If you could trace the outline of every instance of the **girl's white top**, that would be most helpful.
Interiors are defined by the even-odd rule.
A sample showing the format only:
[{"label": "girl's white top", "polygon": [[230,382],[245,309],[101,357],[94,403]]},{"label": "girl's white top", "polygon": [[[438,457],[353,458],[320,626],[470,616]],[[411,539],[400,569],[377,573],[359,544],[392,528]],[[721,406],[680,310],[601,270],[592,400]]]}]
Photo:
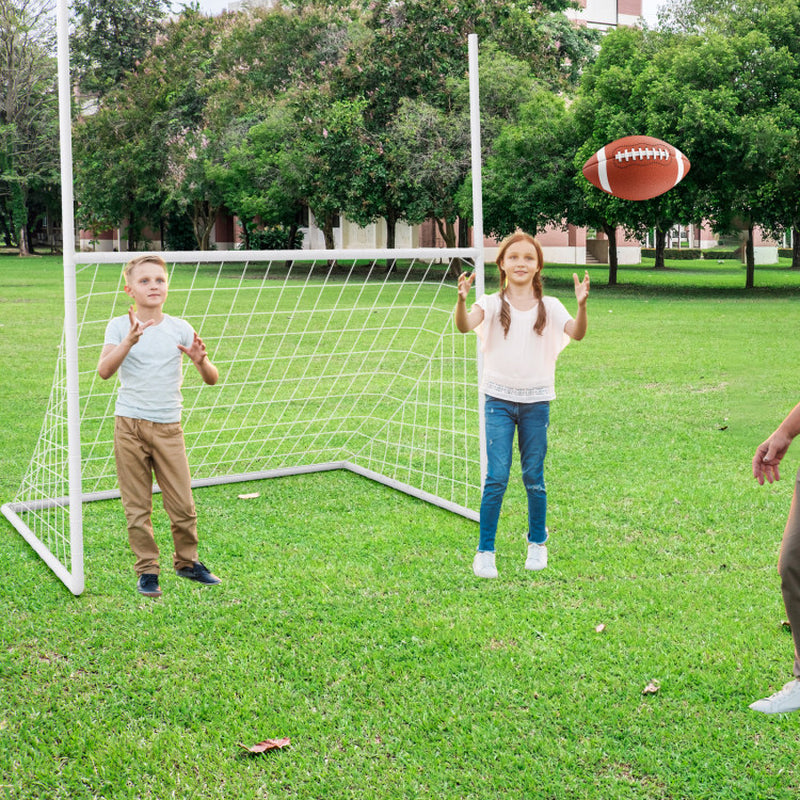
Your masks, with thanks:
[{"label": "girl's white top", "polygon": [[555,398],[555,368],[557,357],[570,340],[563,328],[572,317],[563,304],[555,298],[547,296],[541,298],[547,312],[547,321],[541,336],[533,330],[538,311],[538,302],[530,311],[519,311],[509,302],[511,309],[511,320],[508,335],[504,336],[500,315],[502,303],[499,293],[482,295],[475,303],[484,310],[484,321],[475,329],[482,342],[483,364],[481,391],[497,399],[525,403],[549,401]]}]

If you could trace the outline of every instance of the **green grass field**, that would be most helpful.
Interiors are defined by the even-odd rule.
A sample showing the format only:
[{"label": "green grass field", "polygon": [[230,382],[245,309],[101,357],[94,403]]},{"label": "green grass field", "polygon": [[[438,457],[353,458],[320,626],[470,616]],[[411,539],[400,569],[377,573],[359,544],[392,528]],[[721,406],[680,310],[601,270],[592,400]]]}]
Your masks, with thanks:
[{"label": "green grass field", "polygon": [[[606,288],[607,271],[593,267],[587,339],[569,346],[559,361],[546,473],[549,493],[550,565],[542,574],[524,572],[525,500],[516,474],[506,499],[497,544],[498,581],[479,581],[470,573],[478,525],[350,474],[336,472],[199,490],[201,557],[225,582],[207,590],[163,572],[161,601],[138,597],[119,503],[99,502],[85,507],[87,592],[75,599],[3,518],[0,528],[0,799],[365,798],[795,798],[800,790],[800,714],[767,718],[746,707],[791,678],[792,640],[786,629],[775,563],[800,451],[789,450],[782,483],[759,488],[749,471],[753,451],[800,398],[797,374],[800,274],[783,265],[756,269],[756,291],[745,293],[742,265],[674,261],[665,272],[623,266],[616,289]],[[62,318],[60,262],[55,258],[0,259],[0,416],[0,502],[12,500],[37,438],[49,392]],[[570,268],[547,267],[546,290],[574,308]],[[253,757],[240,747],[280,736],[292,739],[289,748]],[[160,509],[155,518],[164,553],[169,554],[167,520]]]}]

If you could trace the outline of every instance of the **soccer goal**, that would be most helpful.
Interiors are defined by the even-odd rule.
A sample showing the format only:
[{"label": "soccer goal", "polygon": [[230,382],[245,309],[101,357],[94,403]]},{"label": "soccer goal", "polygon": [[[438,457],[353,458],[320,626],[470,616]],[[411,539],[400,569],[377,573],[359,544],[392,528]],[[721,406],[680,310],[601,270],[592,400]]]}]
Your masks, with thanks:
[{"label": "soccer goal", "polygon": [[[187,319],[201,334],[221,375],[217,386],[205,386],[189,362],[185,364],[183,424],[194,487],[200,487],[339,469],[348,470],[464,516],[477,520],[483,465],[475,338],[458,333],[453,324],[456,270],[476,269],[478,294],[483,286],[482,247],[477,248],[258,252],[250,251],[159,253],[168,263],[170,290],[165,312]],[[121,269],[133,253],[75,254],[71,159],[66,0],[58,8],[64,224],[65,324],[51,392],[40,436],[16,498],[1,507],[4,515],[75,595],[84,590],[82,505],[86,502],[118,498],[113,453],[113,428],[116,379],[103,382],[95,372],[107,321],[127,311]],[[481,245],[480,150],[477,117],[477,39],[472,36],[469,48],[472,130],[474,240]]]}]

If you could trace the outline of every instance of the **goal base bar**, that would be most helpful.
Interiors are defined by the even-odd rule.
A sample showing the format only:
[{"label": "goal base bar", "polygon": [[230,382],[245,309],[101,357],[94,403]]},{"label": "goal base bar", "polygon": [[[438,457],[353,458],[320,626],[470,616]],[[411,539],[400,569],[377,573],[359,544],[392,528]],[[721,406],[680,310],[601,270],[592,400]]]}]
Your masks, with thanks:
[{"label": "goal base bar", "polygon": [[[338,461],[199,479],[191,481],[193,489],[338,470],[346,470],[473,521],[479,521],[479,513],[471,509],[372,470],[365,468],[346,460]],[[69,504],[69,497],[40,499],[32,501],[7,503],[0,506],[0,511],[75,596],[80,595],[84,589],[84,578],[69,572],[36,535],[19,515],[22,513],[40,511],[61,506],[66,508]],[[84,503],[120,498],[119,490],[84,493],[81,498]],[[154,494],[161,490],[154,484]]]},{"label": "goal base bar", "polygon": [[82,571],[73,573],[69,571],[31,529],[20,516],[18,512],[24,512],[32,510],[34,505],[38,505],[38,509],[51,508],[57,505],[68,506],[68,498],[62,498],[62,502],[46,501],[36,501],[36,503],[7,503],[0,506],[0,511],[18,532],[73,594],[79,596],[84,590],[84,578]]}]

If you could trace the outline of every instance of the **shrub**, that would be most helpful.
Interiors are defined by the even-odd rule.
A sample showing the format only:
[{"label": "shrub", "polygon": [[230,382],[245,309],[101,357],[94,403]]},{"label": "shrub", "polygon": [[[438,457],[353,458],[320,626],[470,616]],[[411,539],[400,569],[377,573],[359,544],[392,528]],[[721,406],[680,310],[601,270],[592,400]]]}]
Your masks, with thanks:
[{"label": "shrub", "polygon": [[250,229],[249,234],[250,249],[259,250],[289,250],[300,249],[302,242],[302,233],[296,228],[292,236],[292,230],[286,226],[273,226],[261,229]]}]

